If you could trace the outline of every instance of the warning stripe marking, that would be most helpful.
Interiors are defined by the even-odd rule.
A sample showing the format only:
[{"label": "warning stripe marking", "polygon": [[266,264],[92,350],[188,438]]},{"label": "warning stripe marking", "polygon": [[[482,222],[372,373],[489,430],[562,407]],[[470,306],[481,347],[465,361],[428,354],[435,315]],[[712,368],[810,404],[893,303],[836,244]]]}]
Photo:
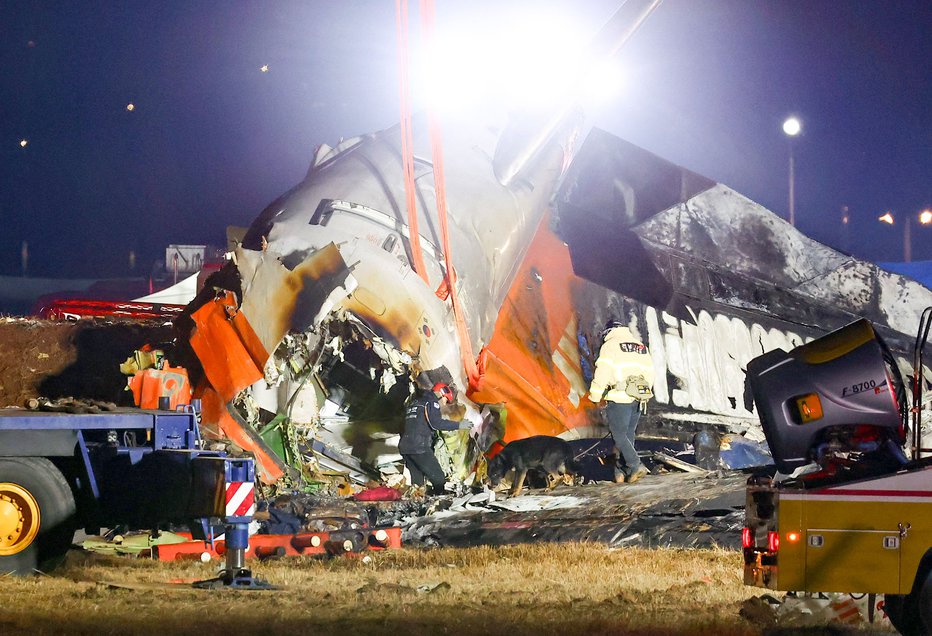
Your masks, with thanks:
[{"label": "warning stripe marking", "polygon": [[226,501],[225,512],[226,516],[251,516],[255,510],[255,488],[254,483],[248,482],[231,482],[227,484],[226,493]]}]

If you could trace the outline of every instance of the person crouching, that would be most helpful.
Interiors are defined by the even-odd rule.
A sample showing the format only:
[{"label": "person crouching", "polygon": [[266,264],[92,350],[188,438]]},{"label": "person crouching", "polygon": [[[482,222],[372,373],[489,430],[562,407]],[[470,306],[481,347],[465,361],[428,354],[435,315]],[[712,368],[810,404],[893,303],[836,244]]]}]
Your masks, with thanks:
[{"label": "person crouching", "polygon": [[443,404],[453,403],[453,390],[446,383],[436,383],[431,390],[419,390],[409,399],[406,408],[404,429],[398,447],[404,462],[410,473],[412,484],[418,486],[424,484],[425,478],[430,482],[432,495],[443,493],[446,477],[434,453],[433,448],[438,431],[451,431],[468,429],[472,426],[469,421],[457,422],[443,418],[440,408]]}]

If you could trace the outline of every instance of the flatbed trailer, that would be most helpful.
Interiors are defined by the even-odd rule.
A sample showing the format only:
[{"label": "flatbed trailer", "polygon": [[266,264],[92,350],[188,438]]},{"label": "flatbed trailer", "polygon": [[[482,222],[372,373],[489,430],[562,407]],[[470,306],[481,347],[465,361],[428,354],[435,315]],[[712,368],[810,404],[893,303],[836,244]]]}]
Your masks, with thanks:
[{"label": "flatbed trailer", "polygon": [[232,458],[202,449],[197,412],[192,407],[177,411],[118,408],[94,413],[71,413],[0,409],[0,572],[22,573],[56,566],[71,544],[76,528],[95,534],[101,528],[156,529],[170,522],[187,523],[198,538],[210,540],[211,528],[234,519],[243,531],[240,540],[245,543],[245,526],[254,511],[254,466],[252,458]]}]

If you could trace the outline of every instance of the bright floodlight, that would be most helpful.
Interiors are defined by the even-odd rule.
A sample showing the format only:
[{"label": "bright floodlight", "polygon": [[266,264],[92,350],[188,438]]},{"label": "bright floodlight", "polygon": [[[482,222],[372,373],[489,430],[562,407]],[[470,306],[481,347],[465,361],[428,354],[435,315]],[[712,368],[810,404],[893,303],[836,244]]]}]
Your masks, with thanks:
[{"label": "bright floodlight", "polygon": [[925,224],[932,223],[932,210],[926,209],[920,213],[919,217],[920,223]]},{"label": "bright floodlight", "polygon": [[580,54],[588,37],[588,31],[571,16],[539,13],[532,15],[502,13],[494,24],[471,25],[467,19],[438,23],[434,38],[429,47],[412,51],[412,85],[416,107],[425,105],[440,113],[469,112],[478,105],[492,103],[511,109],[520,109],[553,103],[566,95],[568,82],[584,83],[587,89],[594,83],[603,91],[614,83],[600,72],[593,73],[600,79],[583,77],[583,72],[595,65],[583,63]]},{"label": "bright floodlight", "polygon": [[890,212],[886,212],[886,213],[878,218],[879,221],[893,225],[894,223],[894,217]]},{"label": "bright floodlight", "polygon": [[783,129],[784,133],[791,137],[795,136],[799,134],[801,130],[801,122],[795,117],[789,117],[783,124]]}]

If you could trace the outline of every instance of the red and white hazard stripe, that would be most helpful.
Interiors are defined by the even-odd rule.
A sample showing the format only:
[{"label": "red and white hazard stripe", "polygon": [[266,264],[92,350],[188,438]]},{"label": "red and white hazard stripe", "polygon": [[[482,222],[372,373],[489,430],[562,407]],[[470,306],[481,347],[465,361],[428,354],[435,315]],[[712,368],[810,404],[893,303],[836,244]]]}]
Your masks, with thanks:
[{"label": "red and white hazard stripe", "polygon": [[226,488],[226,500],[225,513],[227,517],[235,517],[252,516],[255,511],[255,487],[253,482],[229,482]]},{"label": "red and white hazard stripe", "polygon": [[835,621],[847,624],[855,624],[863,621],[859,608],[855,601],[849,595],[848,597],[834,600],[830,604],[831,611],[833,612]]}]

